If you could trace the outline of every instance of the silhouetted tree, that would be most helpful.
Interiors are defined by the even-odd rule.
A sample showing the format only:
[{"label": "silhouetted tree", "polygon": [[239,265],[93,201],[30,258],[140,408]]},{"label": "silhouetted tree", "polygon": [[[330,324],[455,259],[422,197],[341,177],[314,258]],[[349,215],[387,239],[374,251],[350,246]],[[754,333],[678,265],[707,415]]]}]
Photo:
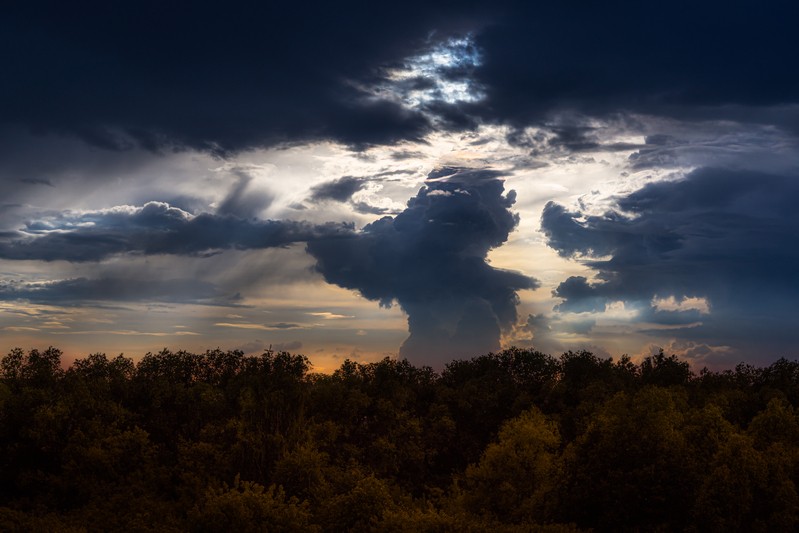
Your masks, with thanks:
[{"label": "silhouetted tree", "polygon": [[217,349],[198,354],[184,351],[149,353],[139,361],[97,353],[79,359],[64,371],[59,349],[13,350],[0,360],[0,531],[203,531],[235,528],[241,531],[577,531],[577,527],[601,531],[791,531],[799,527],[799,363],[781,359],[764,369],[742,364],[731,370],[691,372],[686,362],[660,352],[636,364],[626,355],[616,361],[586,351],[568,352],[557,358],[535,351],[514,348],[448,364],[442,372],[387,358],[370,364],[346,361],[331,375],[313,374],[307,357],[269,350],[257,356]]}]

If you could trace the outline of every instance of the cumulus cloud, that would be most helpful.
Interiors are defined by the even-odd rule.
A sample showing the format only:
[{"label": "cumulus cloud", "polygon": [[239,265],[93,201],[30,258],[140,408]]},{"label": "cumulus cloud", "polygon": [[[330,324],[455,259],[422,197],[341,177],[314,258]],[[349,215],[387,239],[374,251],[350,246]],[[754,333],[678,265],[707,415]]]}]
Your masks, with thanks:
[{"label": "cumulus cloud", "polygon": [[549,244],[562,256],[578,259],[596,271],[595,280],[580,276],[570,277],[555,288],[554,295],[563,299],[557,310],[579,312],[602,311],[611,300],[629,302],[640,309],[639,321],[665,325],[685,326],[672,331],[675,335],[698,340],[737,339],[741,344],[772,343],[786,347],[798,340],[795,329],[788,326],[792,303],[799,293],[795,280],[795,268],[799,261],[799,250],[789,244],[799,232],[796,201],[799,196],[799,181],[793,175],[777,175],[717,168],[702,168],[689,173],[683,180],[655,182],[617,200],[617,208],[600,215],[587,216],[550,202],[544,209],[541,224]]},{"label": "cumulus cloud", "polygon": [[505,196],[503,183],[493,171],[446,170],[431,173],[431,178],[408,203],[406,209],[395,217],[384,217],[368,225],[360,232],[335,242],[322,240],[308,241],[307,250],[317,260],[316,268],[328,282],[357,291],[366,298],[388,306],[396,301],[407,314],[410,335],[400,349],[401,356],[427,364],[441,364],[455,357],[463,357],[498,349],[501,330],[511,327],[516,321],[517,290],[537,288],[537,281],[520,273],[493,268],[485,261],[488,251],[504,243],[519,221],[511,211],[515,196],[512,190]]}]

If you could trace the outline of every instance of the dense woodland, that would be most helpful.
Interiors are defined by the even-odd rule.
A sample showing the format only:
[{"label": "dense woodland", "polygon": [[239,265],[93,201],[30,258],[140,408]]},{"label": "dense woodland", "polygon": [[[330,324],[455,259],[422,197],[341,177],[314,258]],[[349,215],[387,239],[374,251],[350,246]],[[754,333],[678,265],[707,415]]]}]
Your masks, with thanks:
[{"label": "dense woodland", "polygon": [[742,364],[730,371],[691,373],[688,363],[659,353],[635,365],[629,358],[602,359],[589,352],[568,352],[557,358],[536,351],[515,349],[451,363],[440,373],[389,358],[369,365],[346,360],[332,376],[313,373],[305,356],[268,351],[257,357],[231,351],[149,353],[139,361],[95,353],[62,370],[59,350],[13,350],[0,363],[0,531],[493,531],[662,530],[740,531],[795,530],[799,521],[799,418],[799,363],[782,359],[764,369]]}]

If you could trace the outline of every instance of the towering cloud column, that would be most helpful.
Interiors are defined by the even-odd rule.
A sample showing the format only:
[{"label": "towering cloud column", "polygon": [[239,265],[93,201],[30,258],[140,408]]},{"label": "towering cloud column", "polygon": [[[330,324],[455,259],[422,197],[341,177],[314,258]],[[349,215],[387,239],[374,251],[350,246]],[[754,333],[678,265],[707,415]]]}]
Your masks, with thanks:
[{"label": "towering cloud column", "polygon": [[307,243],[308,250],[317,260],[316,268],[328,282],[359,291],[364,297],[388,307],[396,301],[408,315],[409,336],[400,349],[400,355],[415,363],[439,366],[457,357],[468,357],[498,349],[501,331],[516,322],[517,290],[537,288],[537,281],[520,273],[494,268],[486,262],[487,252],[505,242],[518,222],[518,216],[509,211],[515,201],[514,190],[504,195],[504,184],[497,172],[456,169],[446,169],[432,174],[422,189],[409,201],[405,210],[395,217],[384,217],[350,236],[334,241],[319,240]]}]

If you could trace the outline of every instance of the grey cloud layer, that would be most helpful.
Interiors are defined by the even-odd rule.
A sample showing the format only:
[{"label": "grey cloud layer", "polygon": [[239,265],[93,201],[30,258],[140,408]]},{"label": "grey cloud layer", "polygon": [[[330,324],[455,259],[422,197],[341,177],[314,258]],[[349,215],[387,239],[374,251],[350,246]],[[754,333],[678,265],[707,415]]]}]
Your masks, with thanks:
[{"label": "grey cloud layer", "polygon": [[112,255],[124,253],[195,255],[211,253],[227,249],[257,249],[286,246],[294,243],[320,239],[333,239],[351,234],[353,230],[351,226],[340,224],[313,225],[305,222],[243,219],[233,215],[208,214],[192,215],[182,210],[160,202],[150,202],[141,207],[124,207],[73,216],[63,215],[52,220],[28,223],[22,232],[0,235],[0,258],[16,260],[63,260],[77,262],[102,260]]},{"label": "grey cloud layer", "polygon": [[105,277],[97,279],[77,278],[39,283],[0,281],[0,300],[14,300],[23,299],[32,302],[65,305],[77,305],[87,301],[128,302],[134,301],[180,303],[193,303],[209,305],[234,305],[237,298],[221,294],[217,287],[211,283],[193,279],[137,279],[113,277]]}]

